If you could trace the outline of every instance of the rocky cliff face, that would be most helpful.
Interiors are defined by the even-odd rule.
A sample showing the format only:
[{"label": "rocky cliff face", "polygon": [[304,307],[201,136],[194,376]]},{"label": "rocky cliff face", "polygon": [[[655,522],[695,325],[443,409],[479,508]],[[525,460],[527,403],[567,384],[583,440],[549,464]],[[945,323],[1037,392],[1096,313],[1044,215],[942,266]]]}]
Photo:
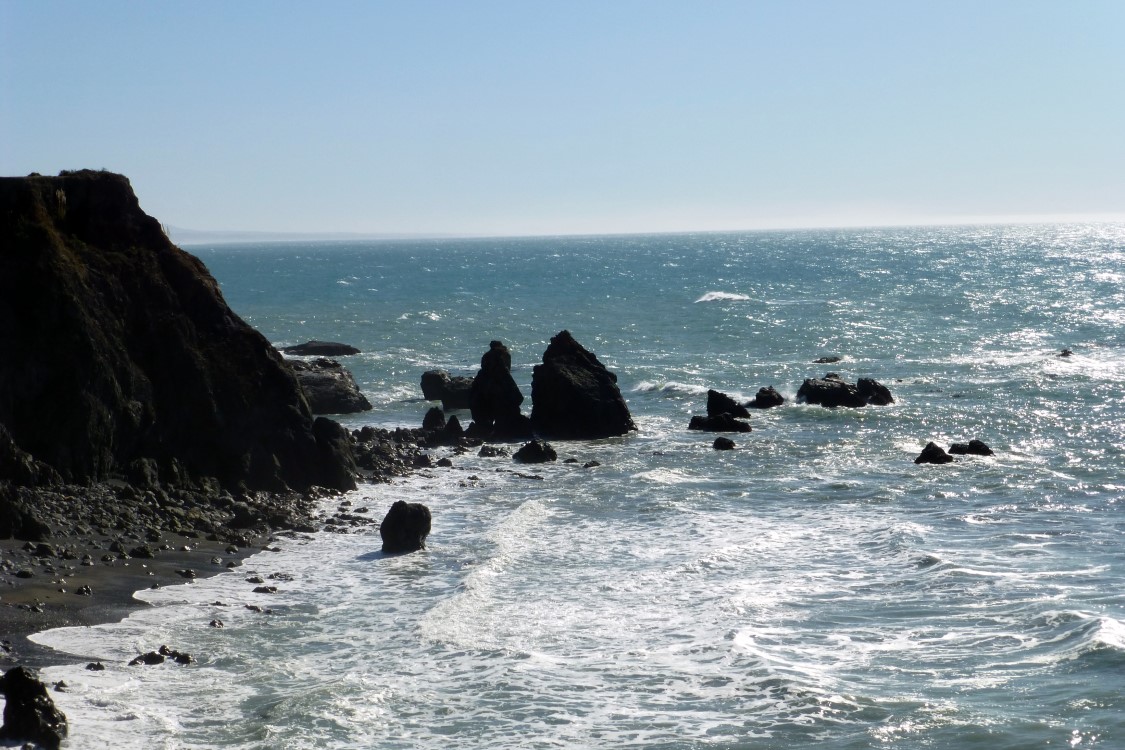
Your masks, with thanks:
[{"label": "rocky cliff face", "polygon": [[163,484],[273,491],[323,486],[341,489],[354,485],[339,445],[313,429],[313,418],[292,372],[266,339],[229,310],[214,279],[199,260],[171,244],[155,219],[143,213],[126,177],[104,172],[80,171],[54,177],[0,178],[0,420],[15,447],[54,470],[65,482],[82,483],[156,473]]}]

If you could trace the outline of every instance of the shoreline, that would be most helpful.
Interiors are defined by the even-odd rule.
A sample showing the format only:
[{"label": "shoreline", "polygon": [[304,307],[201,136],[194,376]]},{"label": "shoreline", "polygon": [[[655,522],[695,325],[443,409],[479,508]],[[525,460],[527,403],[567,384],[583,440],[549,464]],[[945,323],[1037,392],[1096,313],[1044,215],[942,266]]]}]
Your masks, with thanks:
[{"label": "shoreline", "polygon": [[[134,597],[140,590],[182,584],[191,579],[179,571],[193,571],[196,578],[208,578],[241,566],[244,559],[269,547],[260,543],[273,538],[263,536],[256,545],[236,549],[227,543],[168,535],[164,542],[173,547],[151,559],[123,558],[83,566],[75,561],[55,561],[42,566],[30,551],[22,549],[27,543],[12,539],[0,541],[0,553],[5,561],[21,561],[20,570],[31,570],[34,575],[28,579],[5,574],[0,581],[0,669],[24,666],[37,669],[82,661],[83,656],[59,651],[34,643],[28,636],[60,627],[91,626],[121,621],[135,611],[152,605]],[[87,586],[90,594],[80,593]]]}]

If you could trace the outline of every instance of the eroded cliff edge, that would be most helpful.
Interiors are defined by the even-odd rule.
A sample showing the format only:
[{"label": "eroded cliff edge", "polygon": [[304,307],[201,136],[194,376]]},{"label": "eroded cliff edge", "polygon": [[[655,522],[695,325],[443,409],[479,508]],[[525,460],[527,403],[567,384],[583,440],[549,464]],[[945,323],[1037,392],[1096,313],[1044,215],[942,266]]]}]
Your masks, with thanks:
[{"label": "eroded cliff edge", "polygon": [[23,485],[56,481],[85,484],[121,479],[135,485],[183,486],[202,491],[223,489],[231,492],[303,490],[316,486],[339,489],[355,487],[345,433],[332,423],[315,422],[294,376],[270,343],[228,308],[213,277],[199,260],[170,243],[157,220],[142,211],[127,177],[106,172],[78,171],[52,177],[0,178],[0,423],[15,445],[0,460],[0,481]]}]

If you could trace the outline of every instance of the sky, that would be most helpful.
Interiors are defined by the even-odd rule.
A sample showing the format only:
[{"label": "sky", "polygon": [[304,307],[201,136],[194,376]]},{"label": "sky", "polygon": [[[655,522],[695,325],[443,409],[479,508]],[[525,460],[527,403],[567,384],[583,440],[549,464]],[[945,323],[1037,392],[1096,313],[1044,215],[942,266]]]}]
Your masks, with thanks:
[{"label": "sky", "polygon": [[1095,0],[689,1],[629,0],[386,2],[0,0],[0,175],[101,167],[128,175],[145,210],[170,227],[218,231],[520,235],[691,231],[1003,221],[1125,220],[1125,1]]}]

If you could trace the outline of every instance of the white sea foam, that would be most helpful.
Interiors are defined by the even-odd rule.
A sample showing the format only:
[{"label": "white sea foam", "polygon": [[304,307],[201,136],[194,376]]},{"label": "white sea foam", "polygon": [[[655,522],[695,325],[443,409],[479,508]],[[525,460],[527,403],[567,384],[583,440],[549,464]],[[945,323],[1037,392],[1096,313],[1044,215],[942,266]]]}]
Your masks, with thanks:
[{"label": "white sea foam", "polygon": [[712,291],[704,294],[695,301],[697,303],[723,301],[745,301],[751,299],[748,295],[736,293],[717,291]]}]

